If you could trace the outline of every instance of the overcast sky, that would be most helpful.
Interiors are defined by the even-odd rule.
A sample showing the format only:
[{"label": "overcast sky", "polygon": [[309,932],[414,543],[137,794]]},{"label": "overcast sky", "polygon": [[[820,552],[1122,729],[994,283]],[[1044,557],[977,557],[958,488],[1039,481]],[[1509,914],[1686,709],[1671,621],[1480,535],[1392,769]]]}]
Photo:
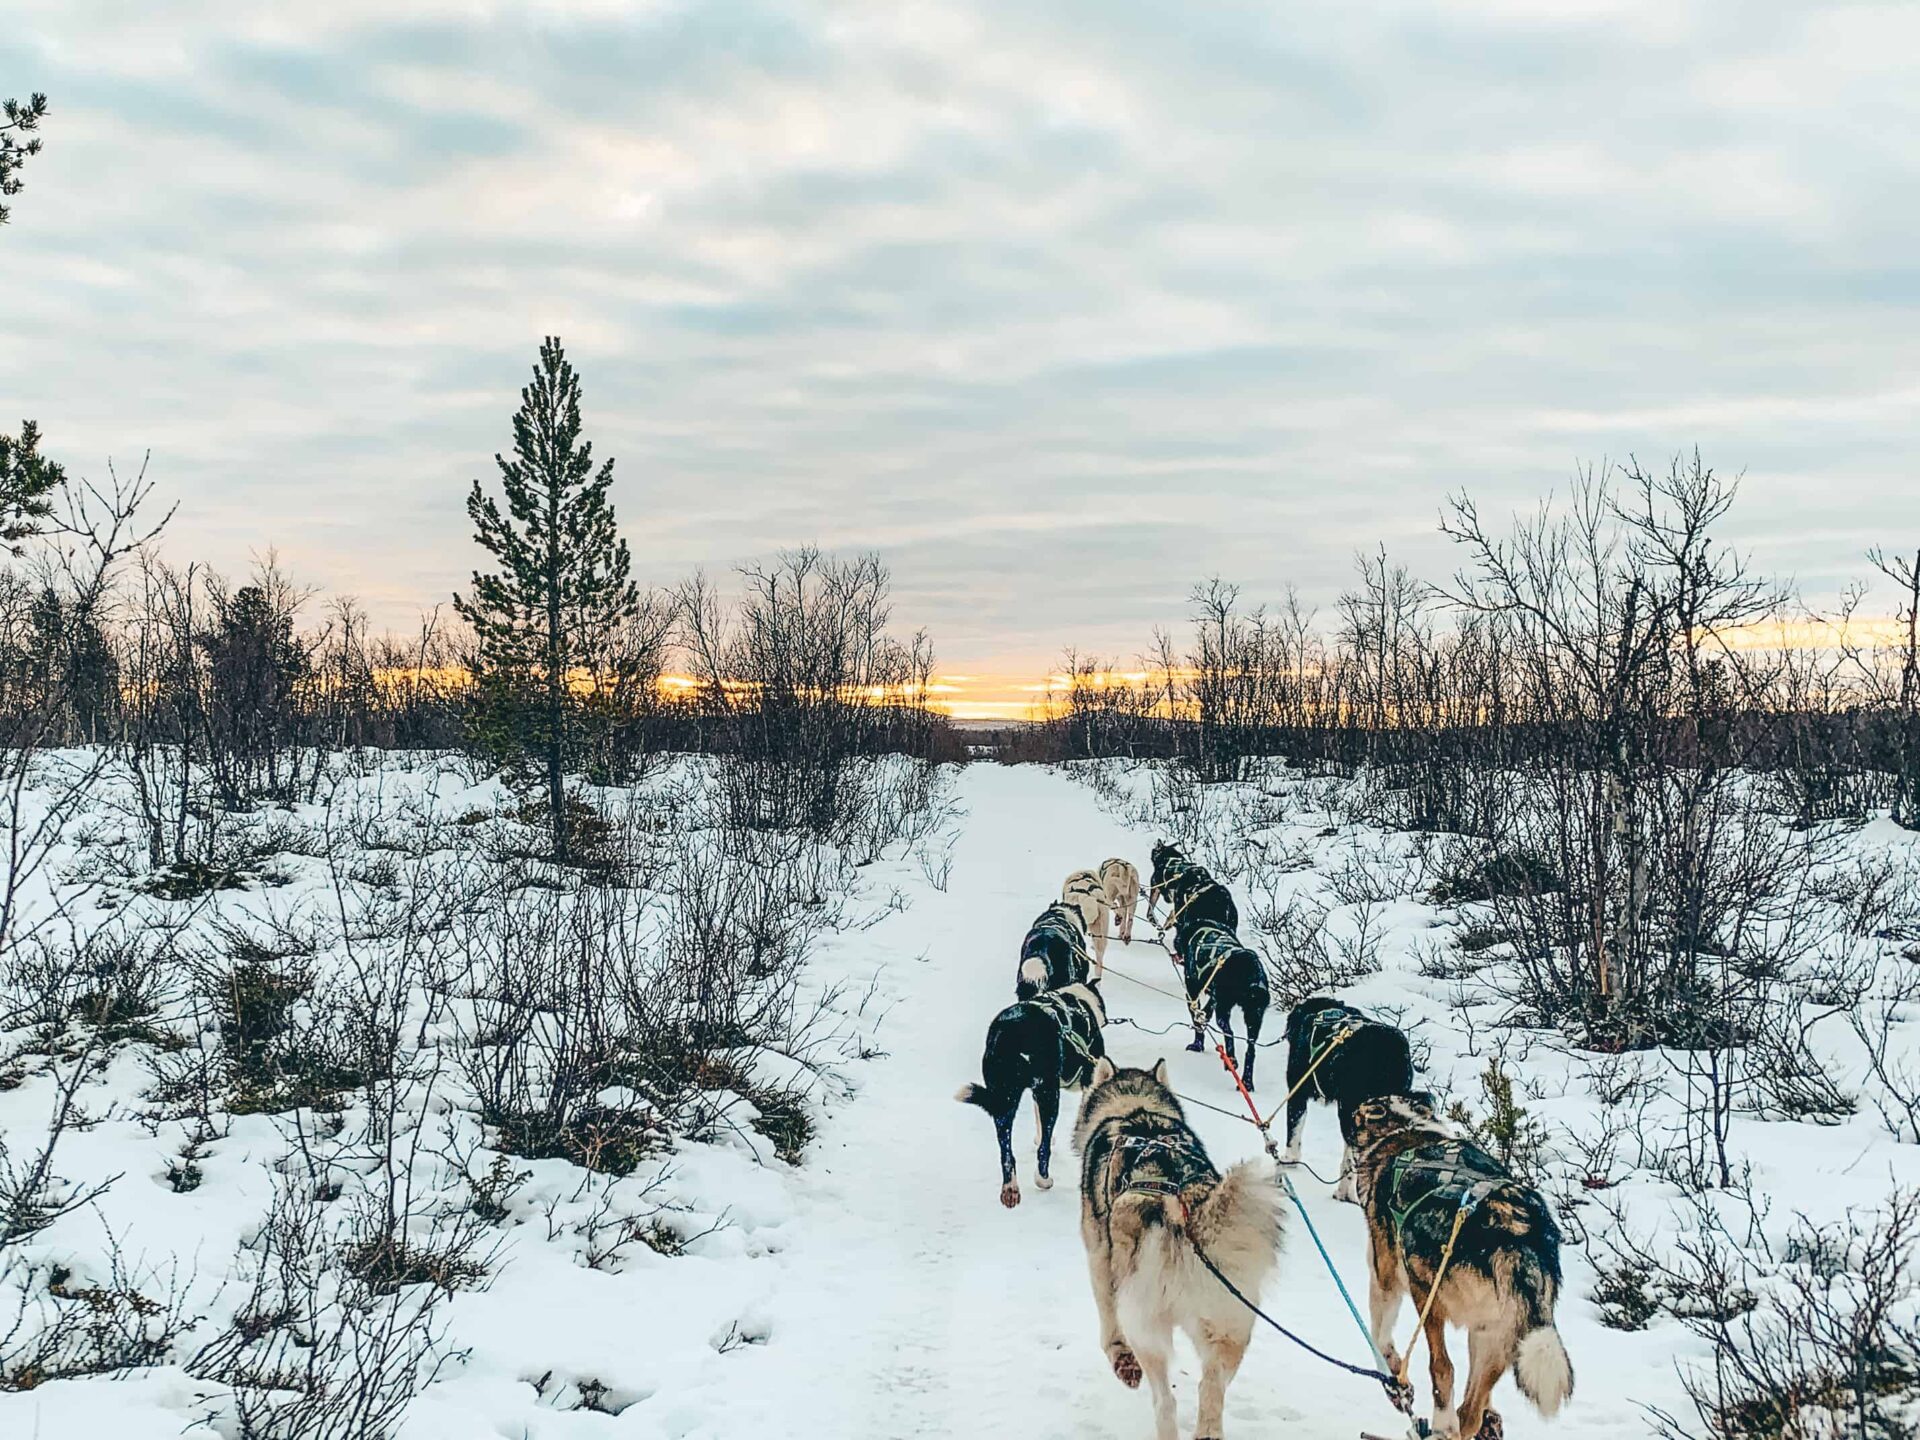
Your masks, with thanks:
[{"label": "overcast sky", "polygon": [[1466,486],[1494,513],[1530,504],[1585,462],[1692,447],[1747,480],[1730,535],[1819,595],[1862,573],[1866,545],[1920,541],[1920,7],[1463,0],[1434,5],[1023,0],[1019,3],[701,4],[5,0],[0,95],[45,90],[54,108],[0,244],[0,424],[33,415],[69,469],[94,475],[149,448],[161,490],[183,502],[171,547],[233,571],[274,545],[297,577],[359,597],[395,627],[458,587],[474,563],[463,496],[498,448],[543,333],[559,332],[585,379],[588,434],[618,461],[615,500],[643,576],[665,582],[804,542],[879,550],[895,569],[898,619],[929,628],[949,670],[1041,671],[1065,644],[1129,655],[1208,572],[1331,604],[1359,548],[1379,542],[1426,574],[1453,563],[1434,526],[1442,496]]}]

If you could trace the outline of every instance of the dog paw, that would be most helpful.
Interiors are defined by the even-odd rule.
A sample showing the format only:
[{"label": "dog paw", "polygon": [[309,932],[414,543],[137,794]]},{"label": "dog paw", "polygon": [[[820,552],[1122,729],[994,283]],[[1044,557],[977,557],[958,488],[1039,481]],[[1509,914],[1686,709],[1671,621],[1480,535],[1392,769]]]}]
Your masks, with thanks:
[{"label": "dog paw", "polygon": [[1204,1042],[1200,1040],[1196,1040],[1185,1047],[1187,1051],[1196,1053],[1204,1051],[1205,1047]]},{"label": "dog paw", "polygon": [[1477,1435],[1477,1440],[1504,1440],[1504,1424],[1499,1412],[1489,1408],[1485,1413]]},{"label": "dog paw", "polygon": [[1018,1184],[1010,1182],[1002,1187],[1000,1194],[1000,1201],[1004,1208],[1011,1209],[1017,1207],[1021,1200],[1021,1194]]},{"label": "dog paw", "polygon": [[1129,1388],[1136,1388],[1140,1385],[1143,1375],[1139,1362],[1130,1350],[1123,1346],[1114,1348],[1110,1355],[1110,1361],[1116,1377]]},{"label": "dog paw", "polygon": [[1051,1177],[1046,1175],[1037,1175],[1035,1178],[1035,1184],[1038,1189],[1045,1191],[1052,1189],[1054,1183]]}]

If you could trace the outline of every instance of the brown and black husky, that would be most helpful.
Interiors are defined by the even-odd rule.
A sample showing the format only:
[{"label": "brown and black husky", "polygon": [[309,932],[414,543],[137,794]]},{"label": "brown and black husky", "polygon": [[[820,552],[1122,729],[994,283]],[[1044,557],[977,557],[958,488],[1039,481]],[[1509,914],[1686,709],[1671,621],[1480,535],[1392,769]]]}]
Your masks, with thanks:
[{"label": "brown and black husky", "polygon": [[[1430,1094],[1411,1092],[1366,1100],[1353,1111],[1354,1177],[1366,1212],[1370,1241],[1370,1294],[1374,1339],[1391,1369],[1400,1367],[1392,1335],[1402,1295],[1410,1295],[1418,1313],[1433,1297],[1426,1321],[1433,1400],[1432,1433],[1441,1440],[1497,1440],[1504,1431],[1498,1414],[1487,1407],[1493,1386],[1510,1367],[1521,1392],[1544,1416],[1553,1416],[1572,1393],[1575,1377],[1553,1315],[1561,1284],[1560,1235],[1544,1198],[1438,1119]],[[1453,1403],[1454,1368],[1444,1337],[1449,1323],[1468,1331],[1470,1369],[1458,1410]],[[1450,1235],[1454,1246],[1440,1274]]]}]

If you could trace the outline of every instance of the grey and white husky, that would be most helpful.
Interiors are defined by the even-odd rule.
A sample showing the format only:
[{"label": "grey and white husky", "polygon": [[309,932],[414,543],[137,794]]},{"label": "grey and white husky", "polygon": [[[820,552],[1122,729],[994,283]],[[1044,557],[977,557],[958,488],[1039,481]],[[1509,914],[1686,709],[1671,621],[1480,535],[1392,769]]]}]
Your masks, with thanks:
[{"label": "grey and white husky", "polygon": [[1104,1057],[1096,1066],[1075,1127],[1073,1146],[1082,1157],[1082,1229],[1105,1354],[1116,1376],[1131,1388],[1148,1381],[1158,1440],[1177,1440],[1175,1404],[1168,1380],[1174,1330],[1184,1330],[1202,1360],[1196,1436],[1209,1440],[1221,1437],[1224,1395],[1250,1342],[1253,1315],[1201,1261],[1201,1253],[1251,1301],[1277,1264],[1281,1234],[1280,1194],[1266,1161],[1245,1161],[1222,1174],[1214,1167],[1168,1086],[1164,1059],[1150,1070],[1118,1069]]}]

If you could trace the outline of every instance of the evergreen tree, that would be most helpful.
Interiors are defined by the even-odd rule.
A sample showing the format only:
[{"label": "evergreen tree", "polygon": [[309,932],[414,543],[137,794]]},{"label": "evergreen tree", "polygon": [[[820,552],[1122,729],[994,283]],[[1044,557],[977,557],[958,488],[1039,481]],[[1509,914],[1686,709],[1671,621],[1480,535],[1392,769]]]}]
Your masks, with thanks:
[{"label": "evergreen tree", "polygon": [[[23,183],[17,176],[27,159],[39,153],[43,142],[34,134],[47,110],[47,96],[35,92],[25,103],[10,98],[0,103],[0,148],[0,202],[19,192]],[[10,212],[5,203],[0,203],[0,226],[8,222]]]},{"label": "evergreen tree", "polygon": [[63,467],[39,454],[40,433],[35,422],[26,419],[17,438],[0,433],[0,543],[18,552],[20,542],[36,532],[40,521],[52,514],[50,496],[65,480]]},{"label": "evergreen tree", "polygon": [[[18,552],[18,542],[31,535],[52,510],[47,496],[65,480],[61,466],[38,455],[39,431],[32,421],[24,421],[18,439],[0,433],[0,543]],[[18,174],[28,159],[40,152],[42,142],[35,133],[47,110],[47,96],[35,93],[24,103],[10,97],[0,102],[0,225],[6,225],[11,214],[4,200],[19,192],[23,184]]]},{"label": "evergreen tree", "polygon": [[480,696],[478,738],[504,757],[533,763],[544,786],[555,857],[564,862],[572,858],[565,776],[581,751],[580,710],[570,687],[578,672],[590,670],[614,631],[636,618],[641,607],[626,543],[618,538],[608,492],[614,471],[611,458],[594,470],[591,445],[581,439],[580,382],[557,337],[547,337],[513,423],[513,458],[496,455],[506,510],[475,481],[467,503],[478,541],[500,564],[492,573],[474,572],[471,595],[455,598],[456,608],[475,633],[474,679]]},{"label": "evergreen tree", "polygon": [[209,760],[224,805],[237,810],[262,794],[288,799],[293,767],[289,754],[295,748],[298,690],[313,674],[312,654],[295,632],[297,593],[275,582],[278,572],[263,566],[265,584],[250,584],[229,592],[216,582],[208,587],[213,614],[210,628],[195,639],[205,661],[206,735]]}]

